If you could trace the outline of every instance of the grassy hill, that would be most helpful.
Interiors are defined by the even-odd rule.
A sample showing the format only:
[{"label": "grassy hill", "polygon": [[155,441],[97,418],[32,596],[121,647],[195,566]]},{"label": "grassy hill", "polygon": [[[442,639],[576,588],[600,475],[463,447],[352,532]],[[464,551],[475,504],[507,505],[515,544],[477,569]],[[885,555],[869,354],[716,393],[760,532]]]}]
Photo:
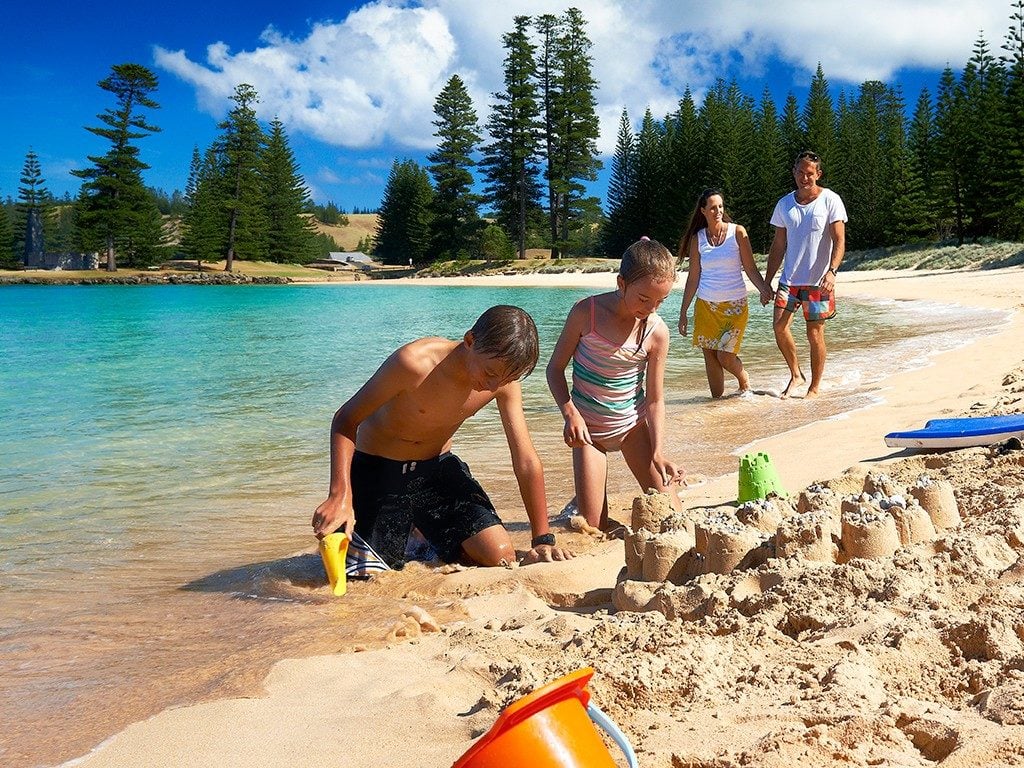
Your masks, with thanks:
[{"label": "grassy hill", "polygon": [[378,218],[377,214],[348,214],[349,225],[345,226],[337,226],[324,224],[315,220],[317,231],[331,236],[339,245],[342,251],[354,251],[361,240],[366,237],[372,238],[376,233]]}]

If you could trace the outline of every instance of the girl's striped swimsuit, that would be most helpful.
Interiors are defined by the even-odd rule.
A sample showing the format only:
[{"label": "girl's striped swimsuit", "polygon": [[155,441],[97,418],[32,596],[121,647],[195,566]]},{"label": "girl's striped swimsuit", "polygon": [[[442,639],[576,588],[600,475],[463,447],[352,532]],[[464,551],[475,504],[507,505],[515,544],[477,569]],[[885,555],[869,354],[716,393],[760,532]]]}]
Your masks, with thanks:
[{"label": "girl's striped swimsuit", "polygon": [[642,419],[647,417],[643,383],[648,357],[647,343],[658,324],[664,321],[655,313],[647,318],[640,343],[636,343],[636,330],[632,331],[627,341],[620,346],[603,337],[595,328],[595,300],[590,297],[591,329],[579,339],[573,357],[571,399],[586,422],[592,438],[602,441],[612,440],[624,436]]}]

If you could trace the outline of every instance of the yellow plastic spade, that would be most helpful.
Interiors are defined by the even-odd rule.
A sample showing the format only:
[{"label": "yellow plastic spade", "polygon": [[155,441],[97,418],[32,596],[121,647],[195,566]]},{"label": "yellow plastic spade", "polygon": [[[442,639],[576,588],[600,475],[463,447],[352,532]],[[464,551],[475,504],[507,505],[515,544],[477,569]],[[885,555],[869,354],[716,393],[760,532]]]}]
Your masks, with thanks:
[{"label": "yellow plastic spade", "polygon": [[337,532],[324,536],[319,543],[319,549],[330,585],[335,596],[341,596],[347,593],[346,574],[346,556],[349,543],[349,539],[345,533]]}]

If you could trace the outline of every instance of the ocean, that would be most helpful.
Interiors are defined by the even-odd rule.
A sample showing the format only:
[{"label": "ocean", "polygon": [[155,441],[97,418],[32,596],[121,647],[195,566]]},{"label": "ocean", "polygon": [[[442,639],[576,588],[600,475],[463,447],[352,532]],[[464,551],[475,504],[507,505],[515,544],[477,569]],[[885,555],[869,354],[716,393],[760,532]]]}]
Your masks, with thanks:
[{"label": "ocean", "polygon": [[[341,601],[329,596],[310,530],[311,512],[325,496],[328,477],[328,428],[334,412],[399,344],[427,334],[459,338],[486,307],[505,302],[530,311],[540,330],[543,358],[524,384],[524,407],[545,470],[552,515],[572,497],[571,458],[561,439],[562,422],[544,382],[543,368],[571,304],[596,289],[360,284],[237,286],[13,286],[0,289],[0,650],[0,763],[14,767],[56,765],[81,755],[124,726],[172,705],[253,693],[274,660],[332,652],[379,639],[401,612],[402,601],[360,583]],[[763,396],[709,401],[701,355],[675,332],[681,284],[662,308],[673,337],[666,373],[668,453],[692,474],[714,476],[735,472],[738,456],[751,441],[869,405],[882,395],[878,382],[892,372],[926,365],[930,354],[968,342],[1002,320],[1000,313],[915,302],[840,302],[840,315],[828,325],[829,357],[822,399],[807,402]],[[494,405],[467,422],[454,443],[515,530],[527,527]],[[770,310],[753,303],[742,356],[756,391],[778,391],[788,378],[771,333]],[[627,491],[636,485],[620,460],[612,460],[609,491]],[[799,350],[806,361],[801,318],[794,323]],[[440,616],[458,606],[433,606]]]}]

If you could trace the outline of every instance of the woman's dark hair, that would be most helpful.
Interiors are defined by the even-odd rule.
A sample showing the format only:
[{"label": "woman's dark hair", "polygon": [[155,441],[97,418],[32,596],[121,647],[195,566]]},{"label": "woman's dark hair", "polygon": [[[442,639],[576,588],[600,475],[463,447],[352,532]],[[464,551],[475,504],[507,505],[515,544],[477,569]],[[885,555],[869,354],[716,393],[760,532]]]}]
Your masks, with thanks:
[{"label": "woman's dark hair", "polygon": [[[717,196],[722,197],[724,203],[724,196],[721,191],[716,188],[708,188],[703,190],[698,198],[681,241],[677,255],[680,264],[688,257],[690,243],[700,230],[706,228],[708,224],[702,210],[707,204],[710,197]],[[726,223],[732,221],[727,212],[723,212],[723,219]]]},{"label": "woman's dark hair", "polygon": [[477,320],[472,328],[474,348],[485,355],[505,362],[508,366],[508,373],[515,379],[525,378],[532,372],[536,365],[539,355],[539,344],[537,328],[531,316],[521,308],[508,305],[497,305],[485,311]]}]

